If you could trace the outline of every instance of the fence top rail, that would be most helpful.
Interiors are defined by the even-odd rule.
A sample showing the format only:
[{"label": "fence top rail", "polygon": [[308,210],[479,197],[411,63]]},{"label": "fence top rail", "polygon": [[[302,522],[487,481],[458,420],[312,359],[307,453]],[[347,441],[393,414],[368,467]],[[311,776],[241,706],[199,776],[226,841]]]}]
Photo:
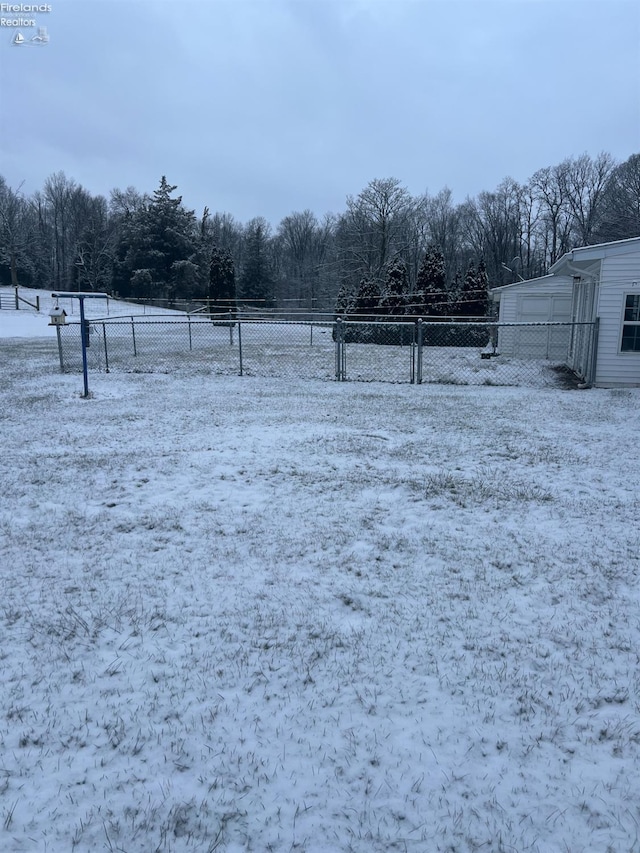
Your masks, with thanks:
[{"label": "fence top rail", "polygon": [[[460,327],[471,328],[475,327],[492,329],[510,327],[534,327],[565,326],[569,327],[578,326],[594,326],[596,321],[552,321],[524,322],[505,322],[489,320],[480,321],[476,320],[472,321],[447,319],[446,321],[422,320],[418,318],[423,326],[438,328]],[[400,318],[396,320],[351,320],[343,321],[347,325],[412,325],[416,323],[415,319],[407,320]]]},{"label": "fence top rail", "polygon": [[51,297],[56,299],[61,298],[79,298],[77,299],[94,298],[108,299],[110,298],[109,294],[102,292],[85,292],[79,291],[75,292],[71,291],[61,291],[57,292],[52,292]]},{"label": "fence top rail", "polygon": [[468,322],[457,322],[453,321],[445,323],[441,323],[428,321],[423,321],[423,325],[436,327],[453,326],[465,326],[487,328],[526,327],[538,327],[561,326],[573,327],[574,326],[594,326],[596,321],[524,321],[512,322],[492,321],[478,322],[480,321]]},{"label": "fence top rail", "polygon": [[178,323],[191,324],[202,322],[220,321],[229,322],[229,316],[222,315],[214,318],[198,315],[194,318],[191,314],[184,315],[184,314],[171,315],[163,314],[125,314],[121,315],[93,318],[88,319],[92,323],[104,323],[108,324],[121,323],[126,323],[131,324],[132,321],[146,324],[161,323],[174,324]]},{"label": "fence top rail", "polygon": [[329,314],[325,320],[312,320],[301,318],[297,319],[269,318],[257,318],[240,316],[233,319],[244,324],[285,325],[305,326],[316,325],[325,327],[333,325],[335,322]]},{"label": "fence top rail", "polygon": [[[168,316],[164,314],[154,315],[132,314],[134,315],[125,315],[94,318],[89,319],[89,323],[99,323],[109,325],[138,323],[142,325],[181,325],[214,324],[225,325],[241,323],[245,325],[250,324],[280,325],[287,326],[317,326],[328,327],[333,325],[334,320],[307,320],[303,319],[289,320],[262,318],[246,318],[224,314],[210,316],[206,315]],[[65,325],[74,325],[80,321],[68,320]]]},{"label": "fence top rail", "polygon": [[[191,315],[141,314],[126,315],[91,318],[87,318],[87,322],[109,325],[127,324],[154,325],[223,325],[236,324],[296,326],[312,326],[331,327],[338,321],[334,319],[318,320],[299,319],[253,318],[225,315]],[[422,326],[441,329],[456,327],[493,329],[523,327],[594,327],[598,321],[542,321],[534,322],[464,321],[449,320],[445,322],[437,321],[421,320]],[[346,326],[401,326],[414,327],[417,321],[400,318],[396,320],[366,319],[342,321]],[[70,326],[79,325],[81,320],[67,320],[65,325]]]}]

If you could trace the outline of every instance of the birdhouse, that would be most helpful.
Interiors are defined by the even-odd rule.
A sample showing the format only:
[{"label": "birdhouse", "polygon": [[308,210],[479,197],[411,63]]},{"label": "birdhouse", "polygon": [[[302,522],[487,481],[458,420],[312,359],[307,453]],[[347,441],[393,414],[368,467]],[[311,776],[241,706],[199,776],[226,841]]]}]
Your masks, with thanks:
[{"label": "birdhouse", "polygon": [[66,311],[62,308],[55,306],[50,312],[50,326],[60,326],[65,325],[66,321]]}]

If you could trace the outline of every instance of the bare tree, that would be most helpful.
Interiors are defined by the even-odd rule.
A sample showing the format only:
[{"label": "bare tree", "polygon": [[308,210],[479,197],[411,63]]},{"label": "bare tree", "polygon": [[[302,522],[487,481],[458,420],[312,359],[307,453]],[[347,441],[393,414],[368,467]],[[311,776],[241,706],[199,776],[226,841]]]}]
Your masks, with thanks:
[{"label": "bare tree", "polygon": [[9,187],[4,178],[0,176],[0,260],[9,264],[11,286],[17,287],[19,283],[18,272],[19,268],[26,269],[29,263],[27,254],[29,245],[32,240],[33,227],[33,220],[28,204],[21,194],[20,186],[16,191]]},{"label": "bare tree", "polygon": [[532,177],[529,184],[533,195],[539,206],[539,213],[537,230],[539,235],[538,243],[544,256],[544,267],[547,268],[563,254],[570,249],[571,215],[567,193],[567,183],[564,176],[565,163],[558,166],[548,167],[538,170]]},{"label": "bare tree", "polygon": [[231,254],[237,266],[241,259],[241,251],[242,235],[243,229],[241,223],[237,222],[230,213],[217,212],[212,216],[208,217],[206,225],[206,236],[212,245]]},{"label": "bare tree", "polygon": [[365,276],[379,282],[383,281],[387,264],[407,249],[409,231],[408,220],[415,203],[408,191],[394,178],[372,180],[356,198],[347,196],[347,211],[343,219],[343,229],[347,242],[345,248],[358,278]]},{"label": "bare tree", "polygon": [[33,228],[34,240],[32,249],[34,270],[34,280],[38,286],[51,286],[54,281],[54,255],[55,257],[53,230],[51,212],[42,191],[36,191],[30,199],[29,205],[34,224]]},{"label": "bare tree", "polygon": [[339,282],[336,246],[336,237],[337,217],[328,212],[319,223],[315,233],[314,248],[316,282],[315,297],[315,307],[322,310],[331,310],[336,300],[339,287]]},{"label": "bare tree", "polygon": [[432,198],[428,202],[426,213],[427,217],[428,237],[427,243],[438,248],[442,255],[444,262],[446,274],[447,288],[451,289],[455,278],[456,270],[464,266],[460,258],[462,240],[461,229],[461,210],[454,204],[451,190],[446,186]]},{"label": "bare tree", "polygon": [[295,300],[299,306],[313,309],[332,307],[338,290],[332,285],[332,274],[336,271],[333,262],[333,242],[335,219],[332,215],[326,215],[321,223],[309,209],[302,212],[295,212],[283,219],[279,225],[276,240],[280,253],[280,299]]},{"label": "bare tree", "polygon": [[304,212],[295,212],[284,218],[278,227],[277,236],[281,244],[283,265],[282,272],[287,285],[288,296],[300,302],[304,299],[309,299],[309,307],[314,307],[314,302],[315,256],[315,237],[318,226],[316,216],[307,208]]},{"label": "bare tree", "polygon": [[545,262],[544,253],[539,249],[537,239],[539,221],[541,216],[540,207],[537,201],[535,192],[531,184],[528,183],[521,188],[520,205],[521,217],[520,251],[519,255],[521,263],[522,277],[527,278],[532,278],[543,274],[545,270]]},{"label": "bare tree", "polygon": [[504,280],[504,264],[508,264],[513,259],[520,260],[521,235],[523,230],[522,215],[522,198],[523,188],[511,178],[506,178],[494,192],[481,192],[476,200],[468,199],[460,209],[467,263],[476,262],[484,257],[488,277],[491,282],[497,283]]},{"label": "bare tree", "polygon": [[598,241],[608,241],[617,240],[640,236],[640,154],[634,154],[614,169],[608,181],[602,197],[600,220],[596,233]]},{"label": "bare tree", "polygon": [[78,234],[75,252],[75,261],[76,273],[81,289],[100,290],[110,289],[111,281],[111,266],[116,240],[115,230],[108,216],[108,206],[105,198],[101,196],[86,199],[83,214],[83,222]]},{"label": "bare tree", "polygon": [[561,166],[560,174],[565,194],[573,220],[572,225],[577,245],[588,245],[593,242],[593,237],[602,214],[602,200],[605,188],[615,166],[614,160],[610,154],[602,152],[594,160],[586,153],[577,158],[565,160]]},{"label": "bare tree", "polygon": [[51,211],[53,231],[53,251],[54,283],[55,289],[66,289],[70,286],[69,275],[69,231],[71,202],[74,192],[77,188],[76,182],[72,179],[67,178],[63,171],[59,171],[47,178],[44,187],[44,198]]},{"label": "bare tree", "polygon": [[116,188],[111,191],[108,211],[110,216],[119,219],[124,219],[140,212],[147,207],[152,198],[146,193],[141,193],[132,186],[128,186],[125,191]]}]

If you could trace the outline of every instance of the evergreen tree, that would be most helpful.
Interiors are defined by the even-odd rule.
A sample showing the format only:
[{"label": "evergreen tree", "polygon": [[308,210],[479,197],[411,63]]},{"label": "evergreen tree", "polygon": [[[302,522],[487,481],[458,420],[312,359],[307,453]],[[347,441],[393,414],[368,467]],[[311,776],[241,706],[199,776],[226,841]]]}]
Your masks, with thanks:
[{"label": "evergreen tree", "polygon": [[402,315],[406,313],[408,302],[408,279],[406,266],[401,259],[397,259],[388,265],[384,296],[380,302],[385,313],[392,315]]},{"label": "evergreen tree", "polygon": [[151,270],[147,269],[137,269],[131,274],[129,286],[127,295],[130,295],[136,298],[147,299],[153,297],[153,280]]},{"label": "evergreen tree", "polygon": [[227,251],[214,246],[211,255],[209,274],[209,286],[208,291],[209,311],[213,313],[235,309],[236,290],[235,269],[231,254]]},{"label": "evergreen tree", "polygon": [[173,262],[171,266],[170,285],[169,294],[172,299],[176,297],[189,300],[199,293],[200,274],[200,268],[193,260],[178,260]]},{"label": "evergreen tree", "polygon": [[465,276],[461,293],[454,310],[457,316],[470,317],[485,317],[488,309],[488,279],[484,262],[482,258],[477,270],[472,261]]},{"label": "evergreen tree", "polygon": [[477,274],[477,308],[478,312],[477,316],[486,316],[489,311],[489,280],[484,257],[481,257]]},{"label": "evergreen tree", "polygon": [[442,316],[448,314],[448,295],[446,287],[446,273],[444,259],[441,251],[436,246],[429,246],[418,272],[416,284],[416,290],[411,306],[410,313],[425,317]]},{"label": "evergreen tree", "polygon": [[353,313],[359,315],[375,315],[380,313],[381,294],[377,283],[371,278],[364,277],[361,281],[356,295]]},{"label": "evergreen tree", "polygon": [[126,255],[121,259],[121,251],[116,254],[116,268],[119,275],[125,270],[131,277],[138,270],[147,270],[151,278],[150,296],[168,298],[172,300],[178,296],[188,297],[197,279],[199,270],[193,268],[197,248],[195,240],[195,214],[182,208],[182,197],[171,198],[177,187],[169,185],[164,175],[158,189],[154,191],[152,200],[129,216],[124,237]]},{"label": "evergreen tree", "polygon": [[464,317],[473,316],[472,310],[477,287],[475,264],[471,261],[464,278],[462,288],[452,310],[453,315]]},{"label": "evergreen tree", "polygon": [[335,315],[340,316],[347,315],[353,312],[354,308],[354,297],[353,295],[345,283],[342,283],[336,299],[335,310]]},{"label": "evergreen tree", "polygon": [[245,234],[244,259],[242,273],[240,279],[240,293],[243,301],[261,308],[270,307],[272,299],[273,277],[268,251],[269,225],[261,218],[257,218],[248,223]]}]

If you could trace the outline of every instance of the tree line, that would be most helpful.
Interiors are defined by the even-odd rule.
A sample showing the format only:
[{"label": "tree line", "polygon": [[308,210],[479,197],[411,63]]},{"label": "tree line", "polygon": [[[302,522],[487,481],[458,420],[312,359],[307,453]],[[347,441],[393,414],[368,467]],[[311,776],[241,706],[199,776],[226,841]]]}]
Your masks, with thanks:
[{"label": "tree line", "polygon": [[0,284],[58,290],[91,290],[150,300],[207,300],[213,309],[224,310],[239,303],[283,310],[298,308],[357,313],[427,316],[449,315],[484,316],[487,288],[544,274],[563,253],[575,247],[640,236],[640,153],[618,163],[605,151],[595,157],[585,154],[539,170],[523,185],[508,177],[495,188],[456,205],[450,188],[413,197],[397,178],[374,179],[356,196],[347,196],[344,212],[317,217],[311,210],[290,213],[275,228],[261,216],[242,224],[228,212],[190,211],[165,176],[151,194],[132,188],[112,190],[109,198],[92,194],[62,172],[55,172],[30,198],[0,176]]}]

